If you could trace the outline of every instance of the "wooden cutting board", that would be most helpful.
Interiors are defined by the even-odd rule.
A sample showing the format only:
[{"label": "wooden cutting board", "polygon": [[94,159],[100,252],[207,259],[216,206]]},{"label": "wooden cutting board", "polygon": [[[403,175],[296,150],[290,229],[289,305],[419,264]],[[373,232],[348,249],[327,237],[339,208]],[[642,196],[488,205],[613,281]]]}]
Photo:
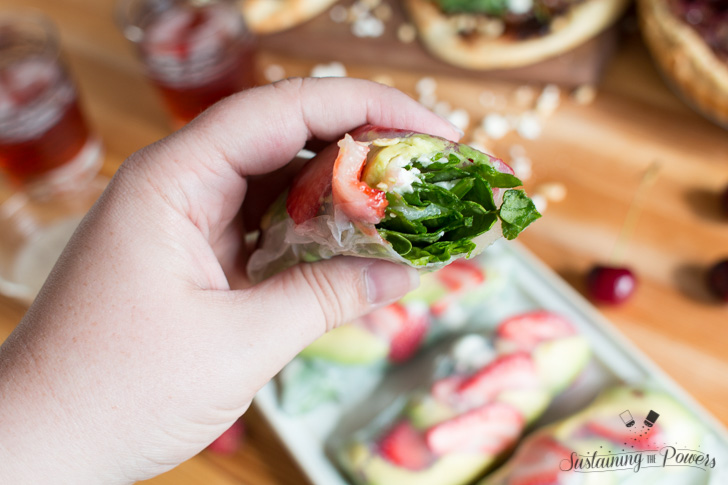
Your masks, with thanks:
[{"label": "wooden cutting board", "polygon": [[[398,39],[397,32],[400,25],[409,21],[404,8],[398,0],[386,0],[392,9],[392,16],[385,24],[384,34],[379,37],[358,38],[351,32],[351,24],[333,22],[328,10],[310,21],[286,31],[260,37],[260,43],[263,50],[300,59],[307,59],[323,62],[338,61],[346,65],[369,65],[402,69],[430,75],[445,75],[458,77],[505,80],[520,82],[549,82],[571,87],[586,84],[597,84],[605,66],[616,46],[617,28],[611,28],[577,48],[562,55],[526,67],[506,70],[484,71],[472,71],[450,65],[429,54],[419,42],[403,43]],[[355,0],[344,0],[338,4],[349,7]]]}]

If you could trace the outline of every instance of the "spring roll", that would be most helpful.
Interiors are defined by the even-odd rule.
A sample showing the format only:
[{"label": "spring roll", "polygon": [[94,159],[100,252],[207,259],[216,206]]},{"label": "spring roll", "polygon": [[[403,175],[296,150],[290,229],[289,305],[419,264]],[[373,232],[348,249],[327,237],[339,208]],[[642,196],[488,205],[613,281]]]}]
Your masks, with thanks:
[{"label": "spring roll", "polygon": [[563,318],[551,313],[539,311],[515,316],[503,322],[497,330],[494,345],[489,345],[485,339],[473,333],[456,344],[450,357],[439,366],[439,374],[429,388],[412,394],[395,418],[384,425],[377,423],[358,432],[340,454],[341,464],[356,483],[363,485],[395,484],[400,485],[463,485],[471,482],[513,447],[526,427],[541,415],[555,395],[571,383],[585,367],[590,355],[588,344]]},{"label": "spring roll", "polygon": [[540,215],[524,191],[516,188],[523,185],[506,163],[467,146],[434,136],[407,131],[364,125],[324,150],[306,164],[290,187],[269,210],[262,223],[262,238],[248,265],[248,273],[253,281],[259,281],[298,262],[325,259],[338,255],[348,255],[385,259],[421,269],[439,269],[456,259],[475,256],[500,236],[513,239]]}]

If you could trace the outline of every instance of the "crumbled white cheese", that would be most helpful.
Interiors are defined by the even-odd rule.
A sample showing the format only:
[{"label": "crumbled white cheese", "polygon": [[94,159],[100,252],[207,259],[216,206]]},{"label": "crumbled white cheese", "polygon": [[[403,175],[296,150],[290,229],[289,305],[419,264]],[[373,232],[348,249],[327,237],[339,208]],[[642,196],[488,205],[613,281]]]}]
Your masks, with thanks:
[{"label": "crumbled white cheese", "polygon": [[467,110],[463,109],[455,109],[448,114],[447,118],[450,123],[463,132],[466,131],[470,123],[470,116]]},{"label": "crumbled white cheese", "polygon": [[549,183],[544,183],[540,185],[536,188],[535,192],[544,196],[548,200],[554,202],[559,202],[564,200],[567,194],[567,190],[565,186],[561,183],[555,182]]},{"label": "crumbled white cheese", "polygon": [[388,183],[388,190],[400,194],[413,192],[412,184],[420,179],[416,176],[421,173],[417,168],[412,168],[407,171],[404,167],[410,163],[409,158],[401,155],[391,160],[386,169],[383,177]]},{"label": "crumbled white cheese", "polygon": [[436,89],[437,85],[436,81],[431,77],[423,77],[417,81],[415,87],[415,91],[420,95],[427,95],[434,94]]},{"label": "crumbled white cheese", "polygon": [[488,136],[490,138],[495,140],[503,138],[511,129],[510,123],[508,122],[507,118],[500,114],[496,113],[491,113],[484,118],[482,122],[482,127]]},{"label": "crumbled white cheese", "polygon": [[363,38],[370,37],[380,37],[384,32],[384,23],[379,19],[373,16],[367,12],[367,13],[356,19],[352,25],[352,33],[357,37]]},{"label": "crumbled white cheese", "polygon": [[535,139],[539,137],[542,129],[540,120],[536,114],[532,112],[525,112],[519,118],[517,128],[518,133],[522,138],[529,139]]},{"label": "crumbled white cheese", "polygon": [[524,14],[530,11],[533,7],[533,0],[508,0],[507,4],[509,11],[515,14]]},{"label": "crumbled white cheese", "polygon": [[435,105],[433,109],[433,111],[437,114],[442,117],[447,117],[451,110],[451,106],[449,102],[445,101],[438,101]]},{"label": "crumbled white cheese", "polygon": [[328,64],[318,64],[314,66],[310,74],[311,77],[315,77],[319,78],[324,77],[347,77],[347,72],[345,66],[339,62],[332,62]]},{"label": "crumbled white cheese", "polygon": [[494,359],[496,355],[494,350],[486,338],[476,334],[469,334],[458,339],[452,348],[451,354],[454,360],[457,370],[462,371],[481,368]]},{"label": "crumbled white cheese", "polygon": [[536,103],[536,109],[541,116],[550,116],[556,111],[560,103],[560,90],[555,84],[550,84],[545,86]]},{"label": "crumbled white cheese", "polygon": [[435,185],[443,188],[447,190],[449,190],[453,188],[457,183],[457,181],[439,181],[441,182],[436,182],[432,185]]}]

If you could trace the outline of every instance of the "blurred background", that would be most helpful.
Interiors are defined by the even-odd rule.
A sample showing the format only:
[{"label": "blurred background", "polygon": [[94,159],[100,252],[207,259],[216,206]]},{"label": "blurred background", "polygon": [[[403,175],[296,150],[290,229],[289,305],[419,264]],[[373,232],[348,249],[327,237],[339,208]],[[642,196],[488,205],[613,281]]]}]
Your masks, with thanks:
[{"label": "blurred background", "polygon": [[[578,291],[590,298],[613,324],[722,422],[728,423],[728,276],[728,223],[728,133],[720,126],[728,123],[728,19],[725,2],[642,0],[639,6],[625,0],[523,0],[503,2],[470,2],[463,0],[250,0],[246,2],[191,0],[0,0],[0,298],[0,342],[17,325],[75,226],[125,158],[183,125],[208,105],[239,90],[294,76],[345,76],[368,79],[399,88],[464,131],[464,141],[511,164],[544,216],[518,239]],[[235,434],[231,448],[204,453],[150,483],[307,483],[300,471],[254,409],[246,415],[246,437]]]}]

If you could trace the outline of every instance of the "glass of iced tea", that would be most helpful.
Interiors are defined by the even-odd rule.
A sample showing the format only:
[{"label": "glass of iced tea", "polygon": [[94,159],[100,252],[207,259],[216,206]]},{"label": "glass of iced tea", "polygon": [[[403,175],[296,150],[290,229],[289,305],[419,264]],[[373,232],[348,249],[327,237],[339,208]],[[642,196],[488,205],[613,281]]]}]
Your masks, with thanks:
[{"label": "glass of iced tea", "polygon": [[125,36],[134,43],[145,68],[147,75],[159,90],[172,116],[176,128],[182,126],[218,100],[255,84],[254,65],[254,39],[246,27],[239,6],[233,0],[121,0],[118,5],[118,20]]},{"label": "glass of iced tea", "polygon": [[0,180],[0,274],[0,293],[27,301],[33,299],[80,221],[104,188],[105,180],[97,176],[102,162],[100,141],[89,129],[80,109],[77,89],[61,59],[58,35],[52,23],[39,13],[0,14]]},{"label": "glass of iced tea", "polygon": [[92,135],[81,112],[76,87],[61,59],[57,32],[52,23],[40,14],[24,13],[0,16],[0,170],[14,186],[36,197],[51,197],[60,191],[77,187],[80,179],[90,180],[98,172],[101,162],[101,145],[98,138]]}]

